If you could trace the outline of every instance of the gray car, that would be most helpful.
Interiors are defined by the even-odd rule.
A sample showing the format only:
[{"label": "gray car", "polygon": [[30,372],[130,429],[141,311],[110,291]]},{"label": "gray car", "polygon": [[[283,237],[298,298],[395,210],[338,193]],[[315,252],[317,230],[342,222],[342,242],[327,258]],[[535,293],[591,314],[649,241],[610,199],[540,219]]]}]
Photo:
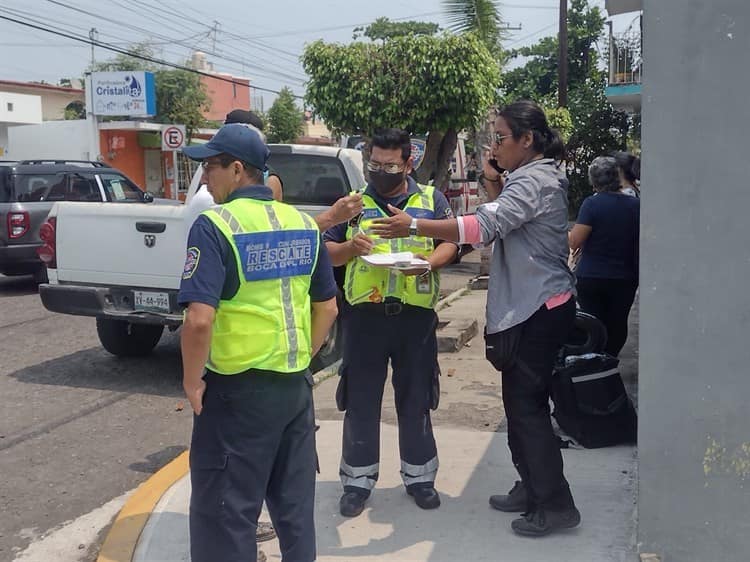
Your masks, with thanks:
[{"label": "gray car", "polygon": [[39,230],[55,202],[59,201],[151,203],[154,197],[140,188],[120,171],[99,162],[42,160],[36,161],[0,162],[0,273],[7,275],[33,274],[38,282],[46,282],[46,270],[35,251],[42,243],[39,236]]}]

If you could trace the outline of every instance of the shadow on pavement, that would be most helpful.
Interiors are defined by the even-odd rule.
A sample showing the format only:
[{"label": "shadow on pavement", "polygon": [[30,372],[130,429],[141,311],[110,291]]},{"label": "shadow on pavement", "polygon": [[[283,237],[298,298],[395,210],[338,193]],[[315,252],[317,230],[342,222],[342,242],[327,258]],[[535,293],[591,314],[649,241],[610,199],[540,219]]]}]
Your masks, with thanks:
[{"label": "shadow on pavement", "polygon": [[8,297],[32,295],[38,293],[38,286],[32,276],[6,276],[0,275],[0,299]]},{"label": "shadow on pavement", "polygon": [[131,463],[128,468],[135,471],[150,474],[154,474],[187,449],[183,446],[169,446],[146,456],[145,462],[141,462]]},{"label": "shadow on pavement", "polygon": [[166,332],[160,343],[151,354],[143,357],[124,358],[111,355],[98,346],[53,359],[10,373],[9,376],[25,383],[94,389],[120,392],[149,394],[172,397],[182,397],[183,393],[181,381],[182,369],[178,335]]}]

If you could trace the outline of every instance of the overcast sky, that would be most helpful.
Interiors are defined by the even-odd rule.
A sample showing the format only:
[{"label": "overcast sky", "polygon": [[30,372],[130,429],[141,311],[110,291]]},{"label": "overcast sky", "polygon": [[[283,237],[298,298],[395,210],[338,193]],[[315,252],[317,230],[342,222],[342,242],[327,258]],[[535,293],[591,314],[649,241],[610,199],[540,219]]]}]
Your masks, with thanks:
[{"label": "overcast sky", "polygon": [[[135,42],[147,40],[156,45],[158,58],[181,64],[195,49],[204,51],[217,70],[249,77],[255,86],[272,90],[288,85],[296,94],[303,95],[305,77],[298,60],[305,44],[321,38],[326,41],[350,42],[354,26],[367,24],[381,16],[400,20],[411,19],[434,22],[446,26],[441,0],[274,0],[262,2],[255,0],[49,0],[1,0],[0,15],[9,17],[78,37],[88,37],[91,28],[97,28],[98,40],[124,48]],[[0,79],[56,83],[60,78],[81,76],[91,60],[91,48],[86,44],[0,19]],[[501,4],[502,16],[509,26],[523,29],[510,31],[505,46],[509,48],[532,43],[544,36],[556,34],[558,0],[510,0]],[[98,62],[116,55],[97,47],[94,54]],[[626,25],[633,19],[633,15],[620,16],[616,26]],[[267,109],[275,95],[266,93],[262,95]],[[604,0],[589,0],[603,9]],[[218,32],[211,31],[216,21]]]}]

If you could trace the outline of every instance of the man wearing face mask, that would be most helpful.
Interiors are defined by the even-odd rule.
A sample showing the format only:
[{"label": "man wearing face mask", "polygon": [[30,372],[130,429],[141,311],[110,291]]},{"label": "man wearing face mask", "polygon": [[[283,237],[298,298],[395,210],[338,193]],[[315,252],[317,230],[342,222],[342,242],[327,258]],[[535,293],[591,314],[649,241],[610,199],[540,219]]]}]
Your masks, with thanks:
[{"label": "man wearing face mask", "polygon": [[[439,296],[439,269],[455,260],[458,246],[421,236],[414,229],[408,238],[388,240],[367,235],[373,219],[390,216],[389,205],[402,209],[414,218],[444,218],[453,216],[445,195],[431,186],[418,185],[410,176],[413,161],[409,134],[398,129],[382,129],[374,135],[370,144],[370,159],[367,165],[369,180],[363,195],[364,210],[358,219],[329,229],[324,238],[334,266],[346,265],[344,295],[351,308],[344,319],[346,335],[337,398],[338,409],[345,411],[340,475],[344,491],[340,501],[340,514],[350,517],[359,516],[378,478],[381,404],[390,359],[398,420],[402,478],[407,491],[421,509],[434,509],[440,505],[440,497],[434,486],[438,467],[438,457],[430,419],[430,409],[435,409],[439,398],[435,304]],[[368,265],[361,257],[368,254],[393,253],[409,251],[426,259],[431,267],[404,271]]]}]

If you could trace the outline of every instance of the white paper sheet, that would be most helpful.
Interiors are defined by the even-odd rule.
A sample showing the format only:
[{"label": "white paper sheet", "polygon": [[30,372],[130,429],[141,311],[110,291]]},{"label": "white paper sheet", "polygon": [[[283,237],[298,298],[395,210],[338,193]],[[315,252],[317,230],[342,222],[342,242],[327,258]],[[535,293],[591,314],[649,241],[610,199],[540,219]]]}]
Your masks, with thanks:
[{"label": "white paper sheet", "polygon": [[430,269],[430,264],[425,260],[414,257],[413,252],[401,252],[399,253],[385,253],[362,256],[363,261],[371,265],[396,269],[410,269],[423,268]]}]

